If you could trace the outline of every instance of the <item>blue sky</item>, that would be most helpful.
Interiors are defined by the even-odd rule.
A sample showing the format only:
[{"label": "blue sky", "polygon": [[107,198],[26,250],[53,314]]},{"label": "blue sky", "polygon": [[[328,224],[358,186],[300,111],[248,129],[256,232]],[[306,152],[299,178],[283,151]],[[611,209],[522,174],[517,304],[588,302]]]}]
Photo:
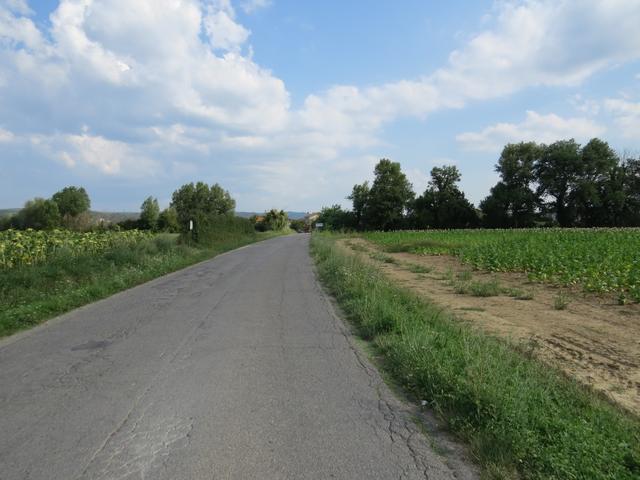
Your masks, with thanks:
[{"label": "blue sky", "polygon": [[419,194],[425,189],[432,166],[455,163],[462,173],[462,187],[472,201],[478,203],[497,180],[493,167],[504,143],[531,140],[546,142],[573,137],[583,143],[595,135],[608,141],[618,152],[640,153],[640,0],[398,1],[369,0],[308,2],[281,0],[0,0],[0,208],[15,207],[36,196],[46,197],[67,185],[85,185],[97,210],[136,210],[149,194],[166,206],[174,189],[190,181],[218,182],[231,191],[239,210],[289,209],[312,210],[345,200],[353,184],[371,178],[374,163],[384,156],[400,162]]}]

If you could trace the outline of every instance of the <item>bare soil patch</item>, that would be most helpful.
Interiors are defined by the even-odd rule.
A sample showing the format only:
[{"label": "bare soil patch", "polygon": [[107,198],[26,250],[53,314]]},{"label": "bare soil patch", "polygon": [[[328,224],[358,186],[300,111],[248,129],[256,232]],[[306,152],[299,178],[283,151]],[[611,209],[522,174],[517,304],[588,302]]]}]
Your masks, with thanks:
[{"label": "bare soil patch", "polygon": [[[524,274],[475,272],[454,257],[383,252],[375,245],[359,238],[351,238],[338,241],[341,247],[380,267],[385,274],[400,285],[455,313],[457,318],[489,333],[514,342],[537,357],[606,396],[626,409],[640,416],[640,304],[618,305],[610,299],[550,285],[530,282]],[[490,296],[475,296],[481,294],[494,294],[497,285],[500,293]]]}]

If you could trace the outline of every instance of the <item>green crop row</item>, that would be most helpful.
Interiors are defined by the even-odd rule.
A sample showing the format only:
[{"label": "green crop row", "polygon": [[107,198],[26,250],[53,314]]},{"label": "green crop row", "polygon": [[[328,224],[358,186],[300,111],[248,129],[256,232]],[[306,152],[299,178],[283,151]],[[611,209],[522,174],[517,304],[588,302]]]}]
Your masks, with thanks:
[{"label": "green crop row", "polygon": [[531,229],[509,230],[451,230],[380,232],[370,232],[363,234],[365,238],[381,246],[388,251],[405,251],[428,255],[451,254],[477,269],[492,271],[511,271],[527,273],[532,280],[568,285],[578,285],[591,292],[616,294],[622,302],[627,300],[640,301],[640,229]]}]

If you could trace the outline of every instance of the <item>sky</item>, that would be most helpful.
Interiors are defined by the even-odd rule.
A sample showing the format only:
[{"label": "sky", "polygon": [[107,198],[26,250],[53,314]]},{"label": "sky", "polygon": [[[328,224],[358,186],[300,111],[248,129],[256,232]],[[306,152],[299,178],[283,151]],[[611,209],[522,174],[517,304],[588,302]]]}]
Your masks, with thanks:
[{"label": "sky", "polygon": [[524,141],[550,142],[572,138],[583,144],[595,136],[604,139],[621,154],[638,156],[640,145],[640,0],[502,0],[488,1],[374,0],[324,1],[276,0],[0,0],[0,208],[18,207],[33,197],[48,197],[67,185],[85,186],[97,211],[135,211],[149,194],[167,206],[175,189],[194,180],[221,184],[236,200],[239,211],[289,210],[312,211],[337,203],[349,207],[346,197],[355,183],[373,179],[373,167],[381,157],[400,162],[418,195],[426,189],[432,167],[455,164],[462,174],[461,188],[476,205],[497,181],[494,166],[505,143]]}]

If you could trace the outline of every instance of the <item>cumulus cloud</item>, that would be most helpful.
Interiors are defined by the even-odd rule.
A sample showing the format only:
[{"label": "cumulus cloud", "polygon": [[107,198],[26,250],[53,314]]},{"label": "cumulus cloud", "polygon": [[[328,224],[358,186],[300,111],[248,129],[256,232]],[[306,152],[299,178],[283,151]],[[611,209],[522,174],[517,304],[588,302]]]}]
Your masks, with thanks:
[{"label": "cumulus cloud", "polygon": [[607,112],[613,116],[615,123],[623,137],[637,139],[640,131],[640,102],[635,102],[623,99],[606,99],[604,102],[604,106]]},{"label": "cumulus cloud", "polygon": [[220,0],[214,5],[209,5],[207,9],[207,13],[204,19],[204,26],[212,46],[216,49],[234,51],[238,51],[242,45],[246,42],[250,34],[249,31],[235,21],[235,12],[229,0]]},{"label": "cumulus cloud", "polygon": [[262,8],[267,7],[271,5],[271,0],[246,0],[241,3],[241,7],[246,13],[250,14]]},{"label": "cumulus cloud", "polygon": [[523,141],[534,141],[547,144],[559,140],[574,138],[579,141],[585,141],[603,134],[606,130],[604,126],[598,124],[587,118],[564,118],[554,114],[543,115],[533,111],[527,111],[525,120],[519,124],[509,123],[499,123],[485,128],[479,132],[468,132],[457,135],[456,139],[465,149],[478,151],[495,152],[499,151],[508,143],[515,143]]},{"label": "cumulus cloud", "polygon": [[575,86],[597,72],[623,62],[640,59],[640,33],[635,20],[640,17],[640,0],[618,1],[591,0],[575,1],[531,1],[496,3],[494,18],[490,28],[475,35],[462,47],[450,54],[447,65],[432,74],[413,81],[402,81],[364,89],[351,86],[337,86],[320,95],[309,95],[302,112],[303,119],[311,126],[322,125],[337,132],[359,132],[359,139],[372,137],[383,124],[402,116],[422,117],[436,111],[448,108],[462,108],[471,101],[487,100],[507,95],[529,87],[542,86]]},{"label": "cumulus cloud", "polygon": [[[62,0],[52,14],[50,27],[36,26],[26,0],[5,0],[0,6],[0,124],[20,137],[38,139],[39,148],[71,169],[87,168],[108,176],[136,176],[146,168],[169,175],[177,171],[211,171],[222,163],[228,178],[238,177],[267,196],[282,192],[297,196],[301,189],[285,186],[311,183],[305,192],[330,191],[337,164],[347,158],[355,165],[340,178],[359,172],[356,161],[368,166],[369,153],[380,144],[379,132],[390,122],[405,116],[424,117],[442,109],[463,108],[466,104],[508,95],[531,86],[576,86],[598,71],[640,58],[640,0],[543,0],[499,1],[482,25],[483,30],[470,36],[450,57],[443,67],[422,77],[366,87],[340,84],[308,96],[299,109],[292,109],[285,83],[252,59],[249,30],[239,22],[231,0]],[[501,124],[458,138],[470,148],[489,149],[504,139],[512,140],[525,134],[538,140],[602,132],[601,127],[587,120],[529,113],[521,124]],[[234,5],[248,14],[269,4],[269,0],[240,0]],[[633,115],[620,113],[621,125],[633,126]],[[314,181],[304,183],[299,172],[309,168]],[[620,111],[621,105],[611,104],[610,109]],[[80,130],[87,123],[92,133]]]},{"label": "cumulus cloud", "polygon": [[125,142],[107,139],[99,135],[93,135],[85,130],[82,134],[32,135],[27,138],[23,137],[17,138],[18,141],[27,141],[44,155],[62,164],[68,168],[77,170],[94,171],[107,176],[120,176],[125,170],[129,177],[145,177],[155,175],[161,171],[157,162],[146,156],[143,150]]}]

